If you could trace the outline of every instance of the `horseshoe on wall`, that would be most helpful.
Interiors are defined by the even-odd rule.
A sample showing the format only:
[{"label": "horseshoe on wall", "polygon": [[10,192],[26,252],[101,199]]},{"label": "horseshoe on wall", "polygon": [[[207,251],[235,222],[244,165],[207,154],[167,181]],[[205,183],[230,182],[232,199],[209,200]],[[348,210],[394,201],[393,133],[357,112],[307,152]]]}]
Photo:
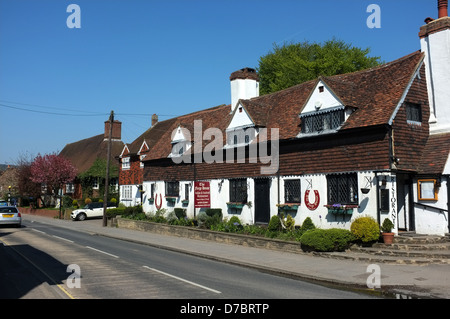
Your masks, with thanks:
[{"label": "horseshoe on wall", "polygon": [[158,210],[161,208],[162,204],[162,195],[160,195],[160,201],[158,205],[158,194],[155,194],[155,205]]},{"label": "horseshoe on wall", "polygon": [[318,190],[314,190],[315,198],[315,200],[312,204],[309,200],[309,196],[310,190],[306,190],[304,199],[306,207],[310,210],[315,210],[318,208],[320,201],[320,196]]}]

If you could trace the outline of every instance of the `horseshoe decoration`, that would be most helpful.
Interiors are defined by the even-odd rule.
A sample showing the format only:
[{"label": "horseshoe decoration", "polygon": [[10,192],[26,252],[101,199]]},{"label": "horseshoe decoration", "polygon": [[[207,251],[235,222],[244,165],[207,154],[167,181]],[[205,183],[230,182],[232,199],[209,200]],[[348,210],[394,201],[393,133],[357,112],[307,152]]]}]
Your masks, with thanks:
[{"label": "horseshoe decoration", "polygon": [[320,201],[320,196],[318,191],[316,190],[314,190],[315,198],[315,200],[312,204],[309,200],[309,196],[310,190],[306,190],[304,199],[306,207],[310,210],[315,210],[318,208]]},{"label": "horseshoe decoration", "polygon": [[158,205],[158,194],[155,194],[155,205],[158,210],[161,208],[162,204],[162,195],[160,195],[160,201]]}]

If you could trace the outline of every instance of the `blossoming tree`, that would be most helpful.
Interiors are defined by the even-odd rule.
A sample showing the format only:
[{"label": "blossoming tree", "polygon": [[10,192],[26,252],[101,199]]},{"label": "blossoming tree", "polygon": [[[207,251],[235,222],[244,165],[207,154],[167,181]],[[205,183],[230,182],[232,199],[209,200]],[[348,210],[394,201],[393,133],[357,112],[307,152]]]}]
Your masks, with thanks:
[{"label": "blossoming tree", "polygon": [[30,178],[33,182],[38,183],[45,184],[55,192],[62,188],[64,184],[72,182],[77,174],[77,170],[69,160],[57,154],[47,154],[43,156],[39,154],[34,160],[31,166],[31,174]]}]

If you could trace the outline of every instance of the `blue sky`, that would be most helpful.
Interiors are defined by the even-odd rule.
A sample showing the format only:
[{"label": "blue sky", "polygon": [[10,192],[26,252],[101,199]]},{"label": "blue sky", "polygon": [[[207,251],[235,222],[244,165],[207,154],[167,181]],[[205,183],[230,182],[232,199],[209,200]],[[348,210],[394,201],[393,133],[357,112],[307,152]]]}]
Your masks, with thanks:
[{"label": "blue sky", "polygon": [[[334,37],[358,47],[371,49],[370,56],[380,56],[383,61],[389,62],[420,49],[418,31],[427,16],[437,18],[437,0],[277,0],[163,0],[0,0],[0,163],[14,163],[21,154],[35,155],[61,151],[66,144],[103,133],[105,123],[112,109],[122,124],[122,140],[129,144],[151,125],[151,114],[156,113],[161,120],[230,102],[229,74],[243,67],[257,67],[259,58],[269,52],[275,43],[311,41],[321,43]],[[372,2],[381,8],[381,29],[370,29],[365,22],[370,14],[365,10]],[[81,28],[68,28],[66,21],[71,13],[65,11],[70,4],[77,4],[81,10]]]}]

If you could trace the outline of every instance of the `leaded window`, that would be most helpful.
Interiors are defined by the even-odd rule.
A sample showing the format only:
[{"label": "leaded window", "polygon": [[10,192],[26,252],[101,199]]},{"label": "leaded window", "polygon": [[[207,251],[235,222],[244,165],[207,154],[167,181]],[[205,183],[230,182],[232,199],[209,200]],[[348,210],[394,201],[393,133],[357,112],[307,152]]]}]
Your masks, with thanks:
[{"label": "leaded window", "polygon": [[421,105],[419,104],[410,103],[406,103],[406,111],[407,121],[422,123],[422,114]]},{"label": "leaded window", "polygon": [[328,205],[338,204],[342,204],[346,205],[358,203],[358,191],[357,176],[356,172],[351,174],[345,174],[329,175],[327,176],[328,192]]},{"label": "leaded window", "polygon": [[345,120],[345,113],[343,109],[336,110],[327,112],[315,113],[302,116],[302,133],[310,133],[321,132],[327,130],[333,130],[339,128]]},{"label": "leaded window", "polygon": [[165,182],[166,192],[166,196],[179,196],[179,182],[173,181],[169,181],[171,182]]},{"label": "leaded window", "polygon": [[286,180],[284,181],[285,199],[285,203],[301,203],[300,179],[295,179],[293,180]]},{"label": "leaded window", "polygon": [[247,180],[245,179],[231,179],[230,182],[230,202],[241,202],[246,203],[247,201]]}]

